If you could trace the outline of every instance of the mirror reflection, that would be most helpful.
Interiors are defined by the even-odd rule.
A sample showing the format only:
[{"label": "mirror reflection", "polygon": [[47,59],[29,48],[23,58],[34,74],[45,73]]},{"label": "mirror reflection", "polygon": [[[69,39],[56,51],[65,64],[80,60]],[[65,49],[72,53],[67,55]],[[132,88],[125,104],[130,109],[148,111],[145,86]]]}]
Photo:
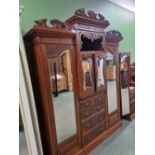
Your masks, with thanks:
[{"label": "mirror reflection", "polygon": [[82,61],[82,67],[84,78],[84,82],[83,85],[85,91],[87,89],[85,88],[92,87],[93,86],[93,82],[91,74],[92,64],[92,58],[88,57],[89,58],[83,58]]},{"label": "mirror reflection", "polygon": [[76,134],[76,122],[75,113],[74,94],[73,81],[71,65],[71,52],[70,50],[66,50],[59,53],[57,54],[59,55],[52,54],[52,51],[48,56],[48,64],[50,76],[51,87],[51,92],[53,96],[53,101],[55,120],[56,125],[57,139],[58,143],[59,143]]},{"label": "mirror reflection", "polygon": [[117,90],[116,75],[116,63],[115,54],[110,53],[112,52],[107,51],[106,54],[106,70],[107,80],[107,84],[108,100],[108,107],[109,113],[113,112],[113,111],[117,110]]},{"label": "mirror reflection", "polygon": [[105,83],[103,70],[104,66],[104,59],[102,57],[98,57],[96,58],[97,66],[97,74],[98,72],[97,81],[97,86],[100,87],[104,85]]},{"label": "mirror reflection", "polygon": [[129,100],[129,93],[128,78],[128,57],[129,56],[125,55],[121,57],[120,70],[121,86],[121,93],[122,109],[122,115],[125,115],[130,113]]}]

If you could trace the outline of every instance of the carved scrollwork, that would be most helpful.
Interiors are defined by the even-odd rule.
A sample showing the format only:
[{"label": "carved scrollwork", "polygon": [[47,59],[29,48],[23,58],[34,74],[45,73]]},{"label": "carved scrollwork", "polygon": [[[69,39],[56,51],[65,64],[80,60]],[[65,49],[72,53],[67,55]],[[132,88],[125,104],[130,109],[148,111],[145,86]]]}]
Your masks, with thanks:
[{"label": "carved scrollwork", "polygon": [[41,19],[39,19],[34,21],[37,25],[34,26],[42,26],[47,27],[47,23],[46,25],[47,19],[45,18]]},{"label": "carved scrollwork", "polygon": [[105,19],[105,17],[103,15],[99,14],[98,13],[99,20],[100,20],[104,21]]},{"label": "carved scrollwork", "polygon": [[79,9],[75,11],[75,15],[84,17],[88,17],[87,16],[85,12],[85,8],[80,8],[82,9]]},{"label": "carved scrollwork", "polygon": [[104,26],[105,27],[109,26],[109,21],[105,20],[105,17],[103,15],[95,13],[95,12],[91,10],[87,11],[87,15],[85,12],[85,9],[83,8],[76,10],[74,15],[76,16],[83,17],[91,19],[95,19],[96,21],[103,22]]},{"label": "carved scrollwork", "polygon": [[97,14],[93,11],[91,10],[86,13],[88,14],[90,18],[97,19]]},{"label": "carved scrollwork", "polygon": [[106,41],[109,42],[118,42],[122,40],[123,38],[120,32],[115,30],[111,30],[111,31],[106,32]]},{"label": "carved scrollwork", "polygon": [[54,19],[50,20],[50,22],[51,23],[53,28],[62,29],[64,29],[66,27],[65,23],[64,23],[61,21],[57,19]]},{"label": "carved scrollwork", "polygon": [[57,29],[62,30],[71,31],[75,29],[71,26],[70,26],[63,22],[57,19],[54,19],[50,20],[50,22],[52,26],[52,27],[47,26],[46,22],[47,24],[47,19],[45,18],[37,20],[33,21],[36,23],[35,27],[45,27],[53,29]]},{"label": "carved scrollwork", "polygon": [[103,40],[103,36],[100,34],[92,33],[88,33],[84,32],[86,33],[82,33],[78,34],[81,36],[81,51],[92,51],[92,50],[94,51],[99,50],[103,50],[102,44]]}]

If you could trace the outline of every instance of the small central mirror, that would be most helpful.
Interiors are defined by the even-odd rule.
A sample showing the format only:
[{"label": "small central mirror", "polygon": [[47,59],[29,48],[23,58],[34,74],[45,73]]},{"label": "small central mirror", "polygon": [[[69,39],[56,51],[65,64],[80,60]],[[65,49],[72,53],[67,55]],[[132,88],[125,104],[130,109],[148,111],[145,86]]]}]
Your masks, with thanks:
[{"label": "small central mirror", "polygon": [[114,54],[107,50],[106,53],[106,72],[107,84],[108,100],[108,112],[109,114],[117,110],[117,90],[116,75],[116,61],[115,54]]},{"label": "small central mirror", "polygon": [[50,77],[51,87],[51,93],[53,97],[53,102],[55,121],[56,127],[57,139],[58,143],[68,139],[70,137],[75,136],[77,132],[76,127],[75,107],[74,98],[73,76],[72,70],[71,65],[72,67],[72,54],[71,50],[63,50],[65,51],[57,52],[48,52],[48,65]]}]

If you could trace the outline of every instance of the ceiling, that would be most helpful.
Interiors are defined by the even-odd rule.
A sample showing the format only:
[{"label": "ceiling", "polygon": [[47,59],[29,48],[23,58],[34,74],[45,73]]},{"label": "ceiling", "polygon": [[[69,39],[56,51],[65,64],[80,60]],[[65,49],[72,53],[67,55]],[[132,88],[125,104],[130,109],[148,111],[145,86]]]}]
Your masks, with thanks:
[{"label": "ceiling", "polygon": [[108,0],[115,4],[120,6],[130,11],[135,12],[135,0]]}]

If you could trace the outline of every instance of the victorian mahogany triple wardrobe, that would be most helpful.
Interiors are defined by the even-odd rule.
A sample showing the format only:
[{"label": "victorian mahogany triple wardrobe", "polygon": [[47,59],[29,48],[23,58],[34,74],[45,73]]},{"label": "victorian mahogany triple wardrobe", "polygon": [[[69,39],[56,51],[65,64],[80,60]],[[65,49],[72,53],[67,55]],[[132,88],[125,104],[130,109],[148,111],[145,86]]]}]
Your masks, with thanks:
[{"label": "victorian mahogany triple wardrobe", "polygon": [[[122,39],[120,32],[114,30],[112,31],[105,32],[105,28],[109,26],[109,22],[103,16],[92,11],[85,12],[85,9],[78,9],[73,16],[64,22],[64,23],[56,19],[50,21],[53,26],[48,26],[46,23],[46,19],[36,20],[36,24],[24,37],[27,50],[27,56],[30,68],[32,81],[36,102],[41,135],[44,152],[47,155],[70,155],[79,154],[83,155],[89,152],[117,129],[121,126],[119,80],[119,56],[118,51],[119,43]],[[60,92],[55,96],[55,91]]]}]

